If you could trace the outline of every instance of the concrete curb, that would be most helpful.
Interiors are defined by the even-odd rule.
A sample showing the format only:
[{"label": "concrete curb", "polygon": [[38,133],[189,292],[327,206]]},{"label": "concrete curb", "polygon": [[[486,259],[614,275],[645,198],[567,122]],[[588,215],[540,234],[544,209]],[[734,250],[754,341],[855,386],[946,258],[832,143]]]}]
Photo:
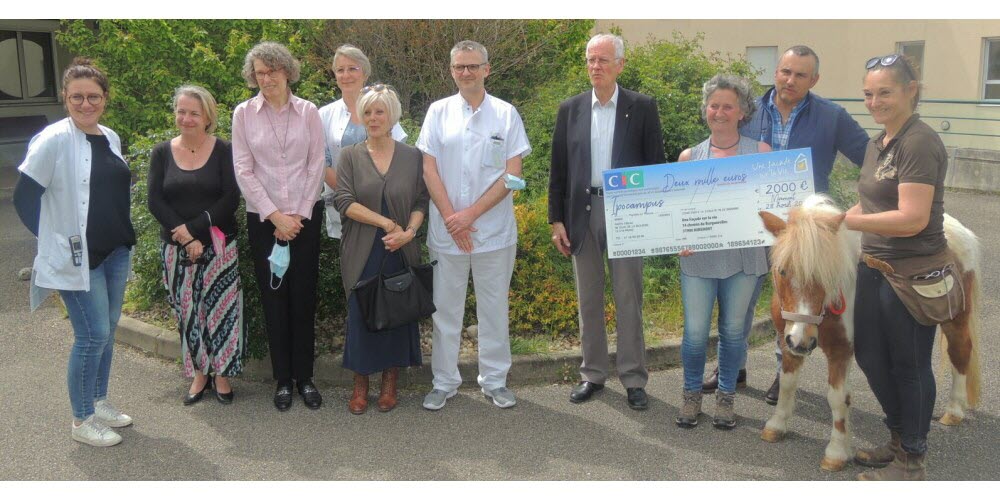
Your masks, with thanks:
[{"label": "concrete curb", "polygon": [[[583,356],[577,351],[563,351],[541,355],[515,355],[508,377],[511,386],[579,380],[578,370]],[[175,332],[151,325],[127,316],[121,316],[116,333],[116,340],[155,356],[173,361],[181,356],[180,336]],[[341,367],[342,355],[323,354],[317,357],[314,368],[314,380],[327,385],[348,387],[353,385],[353,373]],[[681,362],[680,353],[681,339],[671,339],[658,345],[646,349],[646,367],[651,370],[656,370],[679,366]],[[400,373],[400,385],[404,387],[415,386],[430,386],[432,379],[430,356],[423,356],[423,366],[406,369]],[[272,381],[270,360],[266,357],[259,360],[247,360],[242,378],[261,381]],[[478,372],[478,359],[473,356],[463,356],[458,363],[463,383],[476,383]],[[774,338],[771,319],[758,319],[755,323],[750,336],[753,344]],[[714,331],[709,337],[708,356],[715,356],[718,334]],[[611,371],[615,370],[615,351],[610,351]]]}]

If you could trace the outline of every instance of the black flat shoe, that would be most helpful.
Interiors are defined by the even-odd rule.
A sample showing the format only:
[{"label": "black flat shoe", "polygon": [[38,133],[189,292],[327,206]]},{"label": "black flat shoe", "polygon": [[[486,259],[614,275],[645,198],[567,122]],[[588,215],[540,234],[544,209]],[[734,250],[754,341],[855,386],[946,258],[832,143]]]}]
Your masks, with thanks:
[{"label": "black flat shoe", "polygon": [[274,397],[274,406],[280,411],[287,411],[292,404],[292,387],[291,383],[278,383]]},{"label": "black flat shoe", "polygon": [[183,400],[183,406],[189,406],[201,401],[205,392],[210,389],[211,379],[208,379],[202,389],[198,392],[193,394],[190,393],[185,396]]},{"label": "black flat shoe", "polygon": [[318,409],[322,404],[322,398],[320,393],[311,380],[298,381],[298,393],[302,396],[304,404],[311,409]]},{"label": "black flat shoe", "polygon": [[226,393],[219,392],[215,380],[214,375],[211,380],[212,385],[218,402],[225,405],[232,404],[234,397],[234,392],[231,388],[230,391]]},{"label": "black flat shoe", "polygon": [[644,389],[645,388],[627,388],[627,402],[629,407],[634,410],[642,411],[648,409],[648,397]]},{"label": "black flat shoe", "polygon": [[598,384],[587,381],[583,381],[572,389],[570,396],[570,401],[573,403],[582,403],[588,400],[597,392],[604,388],[604,384]]},{"label": "black flat shoe", "polygon": [[763,400],[768,404],[773,406],[777,405],[780,389],[780,374],[776,375],[775,379],[771,386],[768,390]]}]

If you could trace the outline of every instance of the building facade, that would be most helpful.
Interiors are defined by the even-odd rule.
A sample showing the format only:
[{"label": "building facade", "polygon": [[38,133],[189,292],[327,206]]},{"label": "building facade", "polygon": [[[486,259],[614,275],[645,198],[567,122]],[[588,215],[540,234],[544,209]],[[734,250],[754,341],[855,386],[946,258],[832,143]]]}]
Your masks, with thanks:
[{"label": "building facade", "polygon": [[606,31],[617,26],[629,45],[639,45],[651,39],[669,39],[675,31],[687,39],[701,34],[703,50],[726,57],[745,58],[760,71],[757,81],[766,86],[773,85],[773,73],[782,50],[800,44],[812,47],[820,57],[820,79],[813,91],[843,105],[867,131],[873,133],[880,128],[871,119],[862,101],[862,83],[866,61],[872,57],[896,53],[904,53],[917,63],[922,87],[921,117],[941,135],[953,159],[947,182],[948,186],[1000,191],[1000,20],[597,20],[596,31]]}]

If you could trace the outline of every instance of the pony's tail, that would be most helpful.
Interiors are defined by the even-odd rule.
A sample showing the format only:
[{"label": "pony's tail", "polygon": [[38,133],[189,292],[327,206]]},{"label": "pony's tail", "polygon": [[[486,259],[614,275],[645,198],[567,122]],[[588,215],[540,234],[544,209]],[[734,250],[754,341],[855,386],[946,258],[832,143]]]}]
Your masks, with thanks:
[{"label": "pony's tail", "polygon": [[974,408],[978,404],[981,393],[981,376],[979,335],[980,331],[980,305],[981,289],[979,277],[976,273],[971,273],[972,280],[971,293],[969,304],[969,312],[968,327],[972,350],[967,372],[966,385],[969,406]]},{"label": "pony's tail", "polygon": [[[966,299],[966,311],[969,317],[966,322],[971,349],[970,356],[966,371],[966,392],[967,402],[970,408],[977,407],[981,393],[981,370],[979,350],[980,316],[980,303],[981,289],[980,282],[975,272],[966,276],[970,278],[971,284]],[[940,362],[943,369],[948,370],[953,366],[948,353],[948,338],[940,327],[936,330],[940,340]]]}]

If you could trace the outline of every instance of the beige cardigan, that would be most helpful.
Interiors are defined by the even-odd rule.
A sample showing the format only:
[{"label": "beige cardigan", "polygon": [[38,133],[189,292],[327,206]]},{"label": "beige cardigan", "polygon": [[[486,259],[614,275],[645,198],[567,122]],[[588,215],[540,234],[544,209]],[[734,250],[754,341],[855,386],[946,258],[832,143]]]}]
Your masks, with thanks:
[{"label": "beige cardigan", "polygon": [[[397,141],[389,169],[384,177],[377,170],[363,142],[345,148],[341,151],[337,166],[337,185],[334,195],[334,205],[342,217],[343,229],[340,248],[342,280],[347,296],[360,278],[370,253],[377,227],[350,219],[346,214],[348,207],[356,202],[376,213],[381,212],[381,201],[384,193],[389,212],[388,216],[400,226],[406,228],[412,212],[417,211],[427,214],[429,197],[423,178],[422,153],[417,149]],[[420,263],[420,253],[419,242],[415,239],[401,248],[408,264],[413,265]]]}]

